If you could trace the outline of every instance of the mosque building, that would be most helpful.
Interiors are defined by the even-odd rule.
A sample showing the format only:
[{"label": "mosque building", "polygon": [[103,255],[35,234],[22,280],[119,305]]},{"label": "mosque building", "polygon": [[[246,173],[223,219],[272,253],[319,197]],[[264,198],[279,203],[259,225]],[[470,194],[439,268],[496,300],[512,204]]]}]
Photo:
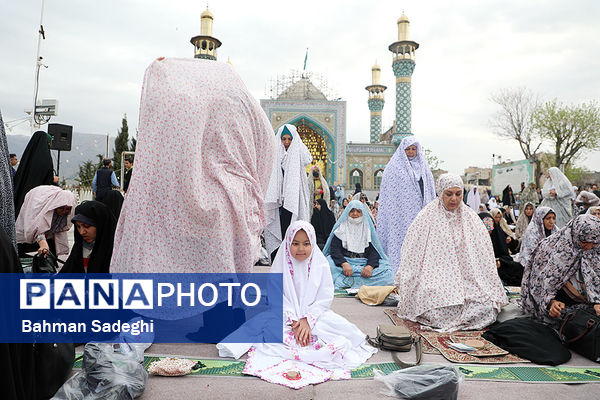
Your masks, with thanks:
[{"label": "mosque building", "polygon": [[[385,102],[384,95],[387,88],[381,82],[381,67],[376,64],[372,67],[372,83],[365,88],[368,92],[367,106],[370,112],[369,143],[346,143],[346,102],[339,99],[331,99],[311,81],[311,74],[303,74],[290,81],[288,86],[269,99],[262,99],[260,102],[275,132],[282,124],[292,124],[296,126],[301,137],[313,156],[313,164],[318,165],[329,184],[341,184],[347,189],[353,189],[358,182],[365,191],[378,192],[380,187],[383,171],[402,139],[413,134],[411,130],[411,77],[415,67],[415,53],[420,44],[410,40],[410,21],[404,13],[397,21],[399,39],[388,46],[393,55],[392,68],[396,79],[394,111],[395,119],[392,127],[382,133],[382,114]],[[212,31],[214,16],[208,9],[201,14],[201,34],[192,38],[191,42],[194,46],[196,58],[217,60],[216,49],[221,46],[221,42],[213,36]]]}]

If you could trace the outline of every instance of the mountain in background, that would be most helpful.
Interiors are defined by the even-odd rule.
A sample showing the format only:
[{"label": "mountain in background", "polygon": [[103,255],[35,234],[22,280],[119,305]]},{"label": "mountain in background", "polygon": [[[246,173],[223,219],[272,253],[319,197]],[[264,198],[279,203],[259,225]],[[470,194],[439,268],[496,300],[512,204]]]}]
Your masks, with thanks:
[{"label": "mountain in background", "polygon": [[[79,166],[89,160],[92,160],[95,164],[98,160],[97,154],[106,155],[107,139],[107,135],[91,134],[73,132],[71,151],[61,151],[60,160],[60,169],[59,174],[61,181],[65,179],[68,184],[75,184],[79,170]],[[9,153],[15,153],[20,161],[24,150],[31,136],[7,134],[7,138]],[[109,138],[110,144],[109,155],[112,159],[115,143],[115,137],[110,136]],[[57,151],[51,150],[55,171],[57,167]]]}]

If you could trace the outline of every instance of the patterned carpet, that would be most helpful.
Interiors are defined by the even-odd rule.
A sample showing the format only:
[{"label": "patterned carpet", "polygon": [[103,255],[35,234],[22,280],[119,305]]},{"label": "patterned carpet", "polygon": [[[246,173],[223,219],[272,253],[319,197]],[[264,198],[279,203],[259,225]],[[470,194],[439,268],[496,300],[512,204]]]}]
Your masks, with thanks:
[{"label": "patterned carpet", "polygon": [[[453,363],[484,364],[528,363],[529,361],[512,354],[494,356],[492,350],[499,350],[496,346],[481,337],[482,331],[459,331],[451,333],[443,333],[427,330],[421,325],[417,323],[399,318],[396,314],[396,309],[385,309],[384,312],[392,321],[396,325],[404,325],[411,333],[415,337],[419,336],[423,337],[423,352],[427,354],[440,354]],[[475,356],[470,354],[457,351],[447,345],[452,342],[454,337],[461,337],[471,339],[477,339],[482,341],[486,344],[483,352],[483,356]]]}]

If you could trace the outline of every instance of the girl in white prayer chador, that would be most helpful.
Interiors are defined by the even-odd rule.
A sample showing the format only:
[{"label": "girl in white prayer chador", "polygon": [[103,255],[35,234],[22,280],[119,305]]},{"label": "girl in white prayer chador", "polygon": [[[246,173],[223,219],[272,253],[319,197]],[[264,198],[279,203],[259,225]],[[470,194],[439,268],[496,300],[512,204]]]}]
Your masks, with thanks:
[{"label": "girl in white prayer chador", "polygon": [[314,229],[307,221],[296,221],[290,225],[280,249],[270,271],[283,274],[283,343],[221,343],[217,345],[220,356],[239,358],[248,350],[248,358],[243,373],[257,376],[267,381],[298,389],[304,386],[329,380],[350,379],[350,371],[362,364],[374,354],[377,350],[366,343],[366,336],[352,323],[330,310],[334,295],[334,290],[329,263],[317,245]]}]

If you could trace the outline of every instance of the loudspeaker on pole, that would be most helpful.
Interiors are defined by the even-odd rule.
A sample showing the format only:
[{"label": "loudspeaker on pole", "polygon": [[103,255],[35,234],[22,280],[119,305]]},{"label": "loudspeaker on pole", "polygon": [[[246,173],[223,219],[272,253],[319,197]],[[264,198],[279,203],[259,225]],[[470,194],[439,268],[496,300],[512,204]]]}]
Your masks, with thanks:
[{"label": "loudspeaker on pole", "polygon": [[48,126],[48,134],[52,136],[52,140],[50,143],[49,148],[52,150],[71,151],[73,126],[54,123],[50,123]]}]

